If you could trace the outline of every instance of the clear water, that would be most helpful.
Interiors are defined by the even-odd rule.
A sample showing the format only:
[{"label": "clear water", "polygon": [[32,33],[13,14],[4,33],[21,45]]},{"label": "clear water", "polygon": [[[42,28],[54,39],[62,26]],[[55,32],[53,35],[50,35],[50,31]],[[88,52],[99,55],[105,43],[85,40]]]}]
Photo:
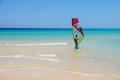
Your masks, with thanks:
[{"label": "clear water", "polygon": [[[75,45],[74,44],[72,36],[72,30],[70,29],[54,29],[56,28],[52,29],[48,29],[50,28],[44,29],[42,29],[38,28],[40,29],[33,28],[27,29],[29,28],[1,28],[0,31],[0,44],[24,44],[39,43],[37,44],[42,43],[66,43],[71,46]],[[84,39],[80,45],[83,49],[109,49],[109,52],[112,53],[119,53],[120,49],[120,29],[84,29],[85,38]],[[116,52],[111,52],[114,51]]]},{"label": "clear water", "polygon": [[[54,46],[52,50],[49,46],[47,50],[46,48],[44,53],[50,52],[48,53],[52,54],[57,55],[56,58],[60,60],[62,62],[61,65],[60,64],[60,63],[58,64],[59,66],[64,65],[63,67],[69,66],[67,68],[67,69],[71,69],[79,71],[79,69],[81,69],[80,71],[85,70],[82,72],[91,73],[100,73],[104,75],[108,73],[110,78],[112,74],[112,76],[114,80],[118,80],[119,79],[120,71],[120,29],[83,29],[85,36],[83,40],[80,45],[80,49],[79,50],[75,50],[74,48],[74,44],[72,36],[72,30],[70,29],[0,29],[0,46],[1,44],[2,48],[5,48],[9,50],[8,47],[11,50],[10,45],[14,44],[17,46],[20,46],[16,44],[23,44],[25,45],[22,46],[26,46],[25,44],[33,44],[35,45],[43,43],[44,44],[48,45],[49,42],[51,46],[55,45],[60,45],[57,43],[62,43],[62,45],[66,45],[59,49],[58,50],[56,46],[56,51]],[[11,44],[8,46],[5,44],[7,44]],[[39,48],[40,47],[37,48],[40,52]],[[12,46],[13,48],[14,50],[14,46]],[[0,54],[4,55],[1,53],[0,53]],[[29,53],[26,54],[29,55]],[[35,48],[37,47],[32,47]],[[24,54],[26,55],[25,52]],[[32,45],[28,45],[30,46]],[[43,45],[39,45],[41,46]],[[55,44],[56,43],[58,44]],[[3,46],[4,45],[6,46]],[[75,53],[77,54],[74,54]]]},{"label": "clear water", "polygon": [[24,43],[24,41],[29,43],[31,42],[35,43],[38,42],[36,43],[45,42],[51,42],[56,41],[54,42],[61,41],[70,41],[68,40],[72,39],[71,34],[71,30],[69,29],[25,29],[21,28],[23,29],[0,29],[0,40],[1,44],[3,42],[7,43],[12,41],[13,43],[13,41],[19,43]]}]

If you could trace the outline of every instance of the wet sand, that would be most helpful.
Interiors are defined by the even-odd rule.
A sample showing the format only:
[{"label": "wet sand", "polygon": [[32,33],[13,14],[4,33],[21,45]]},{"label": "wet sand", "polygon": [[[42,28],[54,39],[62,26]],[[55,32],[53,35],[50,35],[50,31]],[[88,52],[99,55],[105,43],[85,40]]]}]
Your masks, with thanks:
[{"label": "wet sand", "polygon": [[112,72],[106,69],[106,72],[104,66],[101,67],[102,64],[103,66],[103,62],[104,62],[104,65],[107,65],[107,63],[101,60],[101,63],[96,59],[95,61],[92,59],[85,56],[85,54],[89,54],[81,48],[80,50],[74,50],[74,48],[67,45],[57,45],[53,46],[45,45],[38,45],[26,46],[4,45],[0,45],[0,80],[118,80],[120,79],[119,72],[115,71]]}]

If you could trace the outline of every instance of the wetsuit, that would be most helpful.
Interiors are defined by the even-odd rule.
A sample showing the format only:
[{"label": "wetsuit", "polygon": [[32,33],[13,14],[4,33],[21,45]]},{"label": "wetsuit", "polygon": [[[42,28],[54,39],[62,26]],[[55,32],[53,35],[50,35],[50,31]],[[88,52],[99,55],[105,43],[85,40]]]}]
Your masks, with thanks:
[{"label": "wetsuit", "polygon": [[75,49],[79,48],[78,47],[78,44],[77,40],[79,39],[76,38],[74,39],[75,43]]}]

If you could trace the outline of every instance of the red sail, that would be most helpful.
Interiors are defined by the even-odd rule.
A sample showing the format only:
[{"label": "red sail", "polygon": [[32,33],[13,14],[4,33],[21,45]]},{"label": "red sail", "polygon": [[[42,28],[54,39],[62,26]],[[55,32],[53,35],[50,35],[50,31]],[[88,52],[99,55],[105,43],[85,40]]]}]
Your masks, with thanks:
[{"label": "red sail", "polygon": [[83,27],[79,26],[79,22],[78,18],[72,18],[72,26],[75,27],[84,37],[84,34],[82,30],[82,28]]}]

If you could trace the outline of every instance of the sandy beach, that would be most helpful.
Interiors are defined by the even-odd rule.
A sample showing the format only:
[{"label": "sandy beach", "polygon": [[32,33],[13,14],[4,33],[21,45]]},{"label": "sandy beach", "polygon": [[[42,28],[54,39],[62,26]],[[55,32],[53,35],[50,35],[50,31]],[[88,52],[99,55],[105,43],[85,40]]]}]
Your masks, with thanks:
[{"label": "sandy beach", "polygon": [[[84,55],[88,53],[84,51],[85,50],[81,48],[81,50],[76,50],[72,47],[70,47],[67,45],[61,44],[63,45],[53,45],[55,46],[43,45],[21,45],[0,45],[0,67],[0,80],[27,80],[25,79],[34,80],[74,80],[118,80],[120,79],[119,72],[115,72],[115,73],[103,70],[100,69],[102,69],[100,65],[103,65],[103,63],[97,63],[100,61],[95,61],[91,59],[84,57],[86,56]],[[104,65],[103,67],[105,67]],[[105,63],[104,64],[105,66]]]}]

